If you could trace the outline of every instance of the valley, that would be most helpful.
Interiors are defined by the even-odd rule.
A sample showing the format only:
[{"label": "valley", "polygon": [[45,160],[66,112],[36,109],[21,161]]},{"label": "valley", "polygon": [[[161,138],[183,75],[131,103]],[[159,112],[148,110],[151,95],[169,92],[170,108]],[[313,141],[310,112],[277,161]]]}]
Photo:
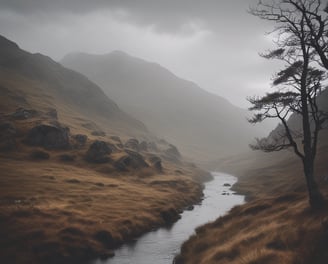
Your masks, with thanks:
[{"label": "valley", "polygon": [[[255,16],[278,24],[274,31],[279,37],[258,37],[267,24],[248,22],[238,10],[253,1],[222,1],[200,4],[169,1],[155,3],[156,8],[144,2],[94,1],[32,1],[28,3],[11,1],[0,3],[0,30],[6,31],[0,38],[0,262],[6,264],[101,264],[146,264],[151,263],[172,264],[324,264],[328,263],[328,131],[327,60],[328,26],[327,7],[323,7],[321,1],[261,1],[248,11]],[[275,66],[267,67],[254,57],[260,48],[268,47],[268,39],[278,48],[260,54],[261,59],[279,60],[284,66],[277,73]],[[268,72],[275,72],[269,81]]]},{"label": "valley", "polygon": [[0,249],[1,263],[85,263],[93,259],[110,257],[114,248],[143,234],[164,225],[170,225],[178,219],[181,211],[192,204],[199,202],[202,196],[202,183],[212,178],[208,173],[185,161],[175,146],[149,133],[144,125],[121,110],[116,104],[103,94],[100,88],[81,75],[63,67],[49,58],[39,54],[32,54],[22,50],[14,43],[1,36],[0,41],[0,89],[1,93],[0,120],[0,167],[1,171],[0,184]]}]

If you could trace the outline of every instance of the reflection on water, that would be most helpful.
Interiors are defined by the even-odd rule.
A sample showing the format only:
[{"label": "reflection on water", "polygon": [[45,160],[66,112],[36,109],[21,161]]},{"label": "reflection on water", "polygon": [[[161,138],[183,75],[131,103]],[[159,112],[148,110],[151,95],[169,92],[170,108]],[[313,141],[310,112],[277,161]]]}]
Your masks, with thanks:
[{"label": "reflection on water", "polygon": [[244,203],[244,196],[233,194],[229,186],[224,186],[224,184],[233,184],[237,181],[236,177],[223,173],[213,172],[214,180],[210,182],[206,183],[204,191],[204,199],[201,205],[196,205],[192,211],[186,211],[181,214],[181,219],[170,228],[163,228],[146,234],[133,243],[128,244],[115,251],[115,257],[106,261],[97,260],[93,264],[171,264],[175,255],[179,253],[181,244],[189,238],[194,232],[195,228],[208,222],[212,221],[228,212],[233,206]]}]

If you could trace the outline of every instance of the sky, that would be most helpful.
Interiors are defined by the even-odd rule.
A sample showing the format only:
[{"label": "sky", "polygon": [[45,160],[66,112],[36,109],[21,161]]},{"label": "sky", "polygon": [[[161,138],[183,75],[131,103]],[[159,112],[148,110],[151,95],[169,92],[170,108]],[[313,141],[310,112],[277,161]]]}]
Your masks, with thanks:
[{"label": "sky", "polygon": [[271,62],[261,58],[258,54],[265,51],[271,47],[271,39],[266,33],[272,29],[273,25],[254,17],[247,12],[250,6],[255,6],[259,0],[91,0],[0,0],[0,34],[14,41],[22,48],[31,52],[38,52],[49,56],[58,61],[70,52],[84,52],[98,54],[104,54],[116,50],[120,50],[139,58],[158,63],[180,77],[197,83],[201,88],[224,97],[237,106],[245,108],[249,105],[246,96],[261,95],[270,90],[271,77],[277,70]]}]

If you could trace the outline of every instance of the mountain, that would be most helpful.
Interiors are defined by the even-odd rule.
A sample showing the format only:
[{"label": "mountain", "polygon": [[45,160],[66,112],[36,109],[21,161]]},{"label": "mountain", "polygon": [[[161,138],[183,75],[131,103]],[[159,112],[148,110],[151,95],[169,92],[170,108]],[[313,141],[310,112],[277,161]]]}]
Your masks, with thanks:
[{"label": "mountain", "polygon": [[167,226],[177,220],[182,210],[200,201],[202,196],[202,181],[210,179],[210,174],[199,169],[193,164],[185,162],[178,149],[173,145],[152,135],[142,123],[121,110],[119,106],[104,93],[101,88],[79,73],[68,69],[44,55],[30,53],[21,49],[18,45],[0,35],[0,228],[0,255],[1,263],[44,263],[81,264],[108,258],[113,256],[113,249],[145,233],[161,226]]},{"label": "mountain", "polygon": [[48,57],[40,54],[32,54],[21,49],[13,42],[1,36],[0,37],[0,78],[1,84],[0,88],[1,94],[1,110],[14,110],[19,107],[34,107],[48,109],[50,108],[59,110],[59,115],[69,115],[73,112],[82,114],[92,120],[105,119],[113,121],[112,128],[135,132],[146,133],[146,128],[142,123],[131,117],[120,109],[115,102],[108,98],[100,88],[81,74],[66,68],[62,66]]},{"label": "mountain", "polygon": [[181,79],[166,69],[157,64],[148,62],[128,55],[118,50],[105,55],[95,55],[80,53],[75,53],[65,56],[61,62],[65,66],[80,72],[102,87],[107,95],[112,98],[128,113],[145,123],[149,130],[164,137],[179,147],[184,154],[198,161],[204,161],[245,151],[253,138],[261,134],[257,127],[250,126],[246,119],[247,111],[234,106],[223,98],[207,92],[192,82]]}]

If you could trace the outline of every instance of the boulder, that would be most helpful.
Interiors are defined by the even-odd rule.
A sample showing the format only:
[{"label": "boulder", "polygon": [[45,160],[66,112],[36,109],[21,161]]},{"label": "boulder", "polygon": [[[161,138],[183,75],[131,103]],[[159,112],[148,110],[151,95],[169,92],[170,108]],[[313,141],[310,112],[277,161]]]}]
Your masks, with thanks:
[{"label": "boulder", "polygon": [[101,141],[95,140],[90,146],[86,154],[86,159],[88,162],[97,163],[105,163],[109,161],[111,159],[107,156],[110,155],[113,151],[109,144],[103,141]]},{"label": "boulder", "polygon": [[133,138],[132,138],[128,140],[124,145],[125,148],[133,150],[138,152],[139,150],[139,141],[137,139]]},{"label": "boulder", "polygon": [[120,170],[122,171],[126,171],[129,169],[127,168],[138,169],[149,167],[149,166],[144,159],[142,155],[134,151],[126,149],[125,152],[126,150],[127,155],[125,155],[115,162],[115,167]]},{"label": "boulder", "polygon": [[140,154],[134,151],[128,150],[129,149],[125,150],[129,157],[130,157],[131,161],[130,165],[131,167],[136,169],[141,168],[145,168],[150,166],[146,163],[146,162],[143,156]]},{"label": "boulder", "polygon": [[41,124],[34,127],[28,132],[27,136],[23,142],[27,144],[33,146],[39,146],[43,147],[47,149],[66,149],[70,147],[69,134],[69,127],[63,127],[58,124],[49,125],[45,124]]}]

